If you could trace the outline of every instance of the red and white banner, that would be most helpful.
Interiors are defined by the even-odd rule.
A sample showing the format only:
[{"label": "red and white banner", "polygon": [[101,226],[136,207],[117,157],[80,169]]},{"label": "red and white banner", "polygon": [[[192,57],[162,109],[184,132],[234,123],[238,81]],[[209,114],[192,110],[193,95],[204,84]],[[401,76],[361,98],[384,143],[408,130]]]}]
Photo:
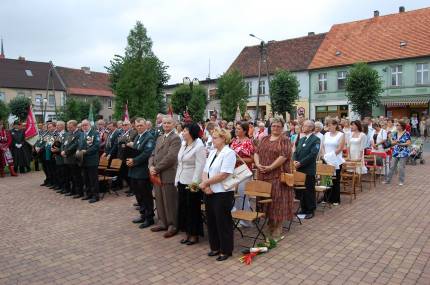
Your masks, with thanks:
[{"label": "red and white banner", "polygon": [[32,146],[38,140],[39,136],[36,124],[36,120],[30,104],[28,111],[28,113],[26,123],[25,138],[29,144],[30,143]]},{"label": "red and white banner", "polygon": [[122,120],[127,121],[131,121],[129,120],[128,105],[128,101],[125,106],[125,110],[124,119]]}]

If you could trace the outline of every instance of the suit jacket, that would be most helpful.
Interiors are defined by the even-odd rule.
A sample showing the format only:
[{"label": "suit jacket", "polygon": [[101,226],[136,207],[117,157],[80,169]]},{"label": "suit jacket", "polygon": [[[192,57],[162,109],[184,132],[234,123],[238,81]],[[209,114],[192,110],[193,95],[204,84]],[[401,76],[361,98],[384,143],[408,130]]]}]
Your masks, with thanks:
[{"label": "suit jacket", "polygon": [[309,138],[304,137],[299,140],[295,151],[293,157],[294,161],[299,161],[301,165],[297,170],[298,171],[310,175],[316,175],[316,162],[317,158],[320,148],[320,139],[312,133]]},{"label": "suit jacket", "polygon": [[64,151],[66,156],[64,159],[64,163],[69,165],[73,165],[77,164],[76,156],[75,155],[79,145],[79,140],[81,133],[78,129],[74,133],[70,132],[66,134],[64,142],[62,146],[62,151]]},{"label": "suit jacket", "polygon": [[97,132],[93,129],[91,129],[86,136],[84,131],[82,131],[79,140],[79,145],[78,150],[84,150],[86,151],[83,157],[83,162],[82,166],[85,167],[91,167],[98,166],[99,162],[99,137],[98,132]]},{"label": "suit jacket", "polygon": [[175,184],[179,182],[183,184],[191,184],[195,181],[197,183],[201,181],[201,177],[206,160],[206,150],[204,144],[199,138],[194,141],[192,145],[188,146],[184,142],[181,147],[178,154],[178,164],[176,173]]},{"label": "suit jacket", "polygon": [[133,142],[133,148],[137,150],[140,154],[133,158],[134,166],[129,168],[128,177],[135,179],[149,179],[149,173],[148,162],[151,155],[155,147],[155,139],[149,131],[147,131],[141,136],[137,135]]},{"label": "suit jacket", "polygon": [[161,181],[163,183],[174,183],[176,174],[178,155],[179,150],[181,146],[181,141],[178,135],[173,131],[168,134],[167,138],[164,134],[159,136],[157,139],[156,145],[154,150],[149,161],[149,167],[153,166],[160,175]]},{"label": "suit jacket", "polygon": [[121,135],[122,134],[122,130],[117,128],[118,129],[116,129],[108,135],[107,140],[105,146],[105,151],[106,155],[110,155],[112,159],[117,157],[118,149],[118,139]]},{"label": "suit jacket", "polygon": [[124,161],[125,161],[127,157],[126,156],[127,151],[126,150],[126,144],[130,142],[134,142],[134,140],[137,135],[137,131],[136,131],[133,129],[128,130],[130,131],[124,132],[124,130],[118,138],[118,150],[117,157]]},{"label": "suit jacket", "polygon": [[66,136],[66,132],[64,131],[63,130],[60,134],[59,132],[54,143],[54,147],[56,148],[55,157],[56,165],[63,165],[64,163],[64,159],[62,155],[61,157],[61,147],[63,144],[65,140]]}]

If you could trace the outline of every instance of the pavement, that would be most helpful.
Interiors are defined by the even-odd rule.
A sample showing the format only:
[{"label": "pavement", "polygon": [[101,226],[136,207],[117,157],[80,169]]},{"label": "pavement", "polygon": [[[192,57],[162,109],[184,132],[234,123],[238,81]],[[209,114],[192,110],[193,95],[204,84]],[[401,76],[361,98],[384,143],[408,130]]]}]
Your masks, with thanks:
[{"label": "pavement", "polygon": [[218,262],[207,256],[208,246],[206,238],[194,246],[179,245],[180,235],[165,240],[161,234],[139,229],[131,221],[138,213],[133,209],[134,197],[108,195],[103,201],[93,204],[68,198],[40,186],[43,175],[39,172],[28,173],[16,178],[10,177],[0,179],[0,284],[178,284],[423,284],[430,285],[430,189],[429,184],[430,158],[426,165],[407,166],[406,183],[403,187],[397,186],[396,178],[391,185],[377,184],[376,189],[365,188],[351,204],[345,196],[340,206],[317,212],[315,218],[304,221],[303,226],[295,223],[278,247],[263,255],[256,257],[251,265],[243,265],[237,260],[240,256],[240,244],[249,244],[249,240],[242,240],[236,232],[236,248],[233,257],[224,262]]}]

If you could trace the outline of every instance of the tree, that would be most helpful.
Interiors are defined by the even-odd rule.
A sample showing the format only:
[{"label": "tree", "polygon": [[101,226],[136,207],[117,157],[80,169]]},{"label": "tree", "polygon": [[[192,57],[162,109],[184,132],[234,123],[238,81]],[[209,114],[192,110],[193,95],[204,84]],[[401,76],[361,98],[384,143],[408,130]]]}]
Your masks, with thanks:
[{"label": "tree", "polygon": [[8,118],[10,110],[9,112],[9,110],[8,106],[2,101],[0,101],[0,120],[6,120]]},{"label": "tree", "polygon": [[234,120],[237,108],[238,105],[242,113],[246,112],[245,111],[248,100],[248,93],[245,87],[245,83],[242,76],[239,71],[235,70],[225,73],[218,79],[217,88],[217,95],[220,100],[222,118],[229,121]]},{"label": "tree", "polygon": [[28,98],[23,96],[19,96],[10,100],[9,105],[10,113],[16,116],[17,116],[20,121],[25,121],[27,117],[28,113],[28,109],[32,101]]},{"label": "tree", "polygon": [[191,98],[189,102],[188,109],[190,115],[194,122],[198,122],[203,120],[205,108],[206,108],[207,98],[207,93],[205,89],[201,86],[197,85],[192,87],[192,93]]},{"label": "tree", "polygon": [[102,105],[99,99],[95,98],[91,99],[86,102],[85,101],[73,98],[68,98],[65,105],[61,109],[58,115],[59,119],[64,121],[73,120],[81,121],[82,120],[88,118],[91,103],[93,106],[93,110],[94,114],[98,114],[101,109]]},{"label": "tree", "polygon": [[346,96],[349,102],[352,106],[352,110],[360,115],[362,118],[366,116],[371,116],[372,112],[372,106],[378,105],[380,95],[384,90],[382,81],[377,71],[373,69],[365,63],[361,62],[353,65],[353,66],[349,71],[346,81]]},{"label": "tree", "polygon": [[171,100],[171,104],[174,112],[178,114],[183,114],[187,107],[190,102],[192,95],[192,91],[190,87],[186,85],[182,84],[177,87],[172,95]]},{"label": "tree", "polygon": [[152,50],[152,41],[147,35],[147,31],[141,22],[138,21],[127,37],[127,45],[124,56],[116,55],[110,62],[110,66],[106,68],[110,76],[111,87],[116,96],[115,103],[114,117],[118,119],[122,118],[125,104],[128,103],[128,108],[130,116],[142,116],[153,120],[158,112],[165,112],[166,108],[162,91],[163,87],[169,79],[167,72],[167,66],[155,56]]},{"label": "tree", "polygon": [[270,82],[271,98],[271,104],[273,111],[283,115],[287,112],[291,114],[294,113],[296,107],[295,103],[299,98],[299,82],[294,74],[287,70],[277,70],[274,76]]}]

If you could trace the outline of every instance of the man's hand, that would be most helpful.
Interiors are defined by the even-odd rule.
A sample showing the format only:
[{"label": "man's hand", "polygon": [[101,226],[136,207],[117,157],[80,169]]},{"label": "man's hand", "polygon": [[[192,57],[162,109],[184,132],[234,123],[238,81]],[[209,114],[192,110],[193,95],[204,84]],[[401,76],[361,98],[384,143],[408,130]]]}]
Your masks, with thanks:
[{"label": "man's hand", "polygon": [[126,160],[126,165],[129,167],[133,167],[134,166],[134,162],[132,158],[130,158]]},{"label": "man's hand", "polygon": [[203,192],[207,195],[210,195],[214,193],[211,189],[210,187],[205,187],[207,188],[202,188]]},{"label": "man's hand", "polygon": [[62,157],[66,157],[65,151],[61,151],[61,155]]},{"label": "man's hand", "polygon": [[104,153],[100,156],[103,158],[105,158],[107,156],[106,153]]},{"label": "man's hand", "polygon": [[199,188],[203,190],[208,187],[209,187],[209,183],[208,185],[206,181],[204,181],[199,184]]},{"label": "man's hand", "polygon": [[299,161],[294,161],[294,165],[296,169],[300,168],[301,164]]},{"label": "man's hand", "polygon": [[126,144],[128,147],[133,147],[134,143],[132,142],[130,142]]},{"label": "man's hand", "polygon": [[156,175],[157,173],[157,171],[156,171],[154,166],[151,166],[149,169],[151,175]]}]

